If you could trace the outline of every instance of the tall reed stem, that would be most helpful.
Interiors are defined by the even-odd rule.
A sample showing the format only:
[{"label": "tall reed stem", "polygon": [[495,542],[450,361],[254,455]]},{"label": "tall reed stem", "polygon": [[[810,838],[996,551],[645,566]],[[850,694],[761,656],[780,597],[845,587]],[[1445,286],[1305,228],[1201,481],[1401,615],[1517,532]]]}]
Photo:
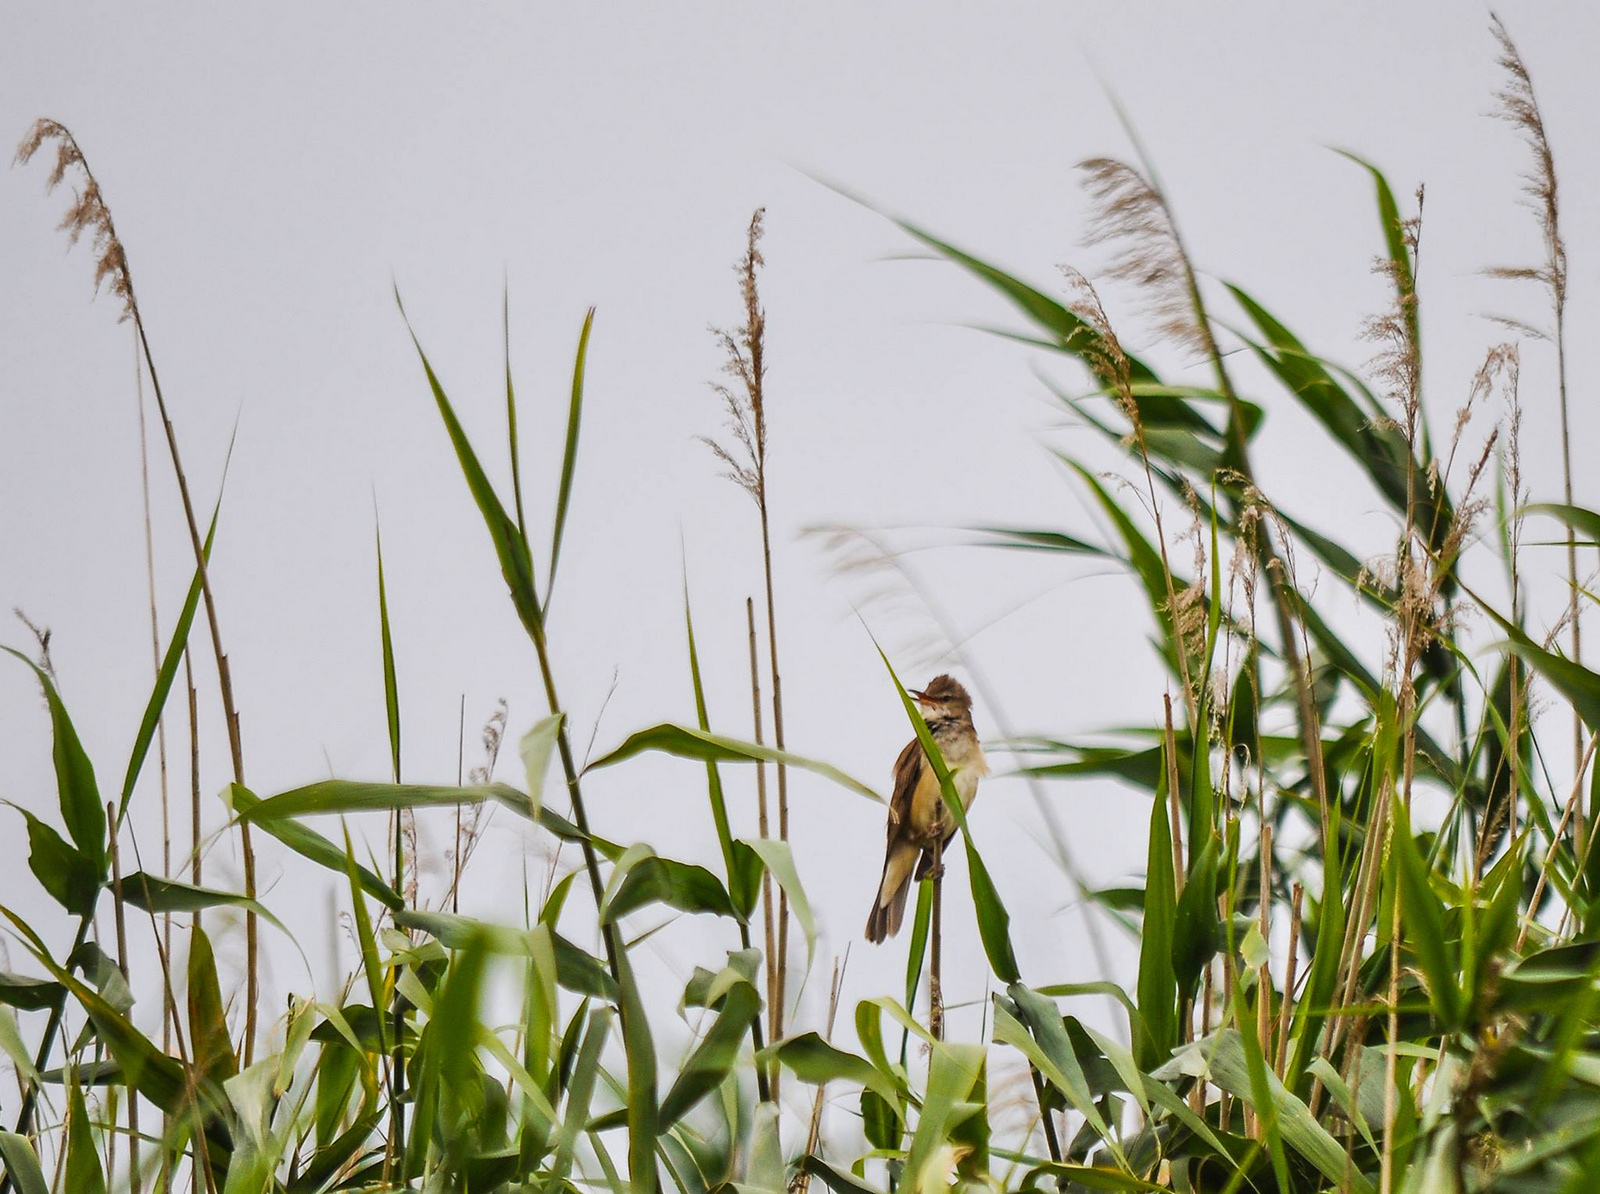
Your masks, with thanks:
[{"label": "tall reed stem", "polygon": [[932,884],[930,939],[929,1000],[929,1033],[937,1040],[943,1040],[945,1013],[942,986],[942,898],[943,876],[942,856],[943,844],[943,810],[935,822],[930,876]]},{"label": "tall reed stem", "polygon": [[[780,1000],[778,984],[779,963],[770,871],[763,868],[761,894],[764,928],[764,966],[769,1027],[773,1040],[778,1039],[780,1021],[777,1012]],[[764,746],[764,718],[760,687],[757,629],[754,614],[753,598],[747,597],[746,603],[754,742]],[[769,809],[765,762],[758,759],[756,765],[758,820],[758,833],[763,840],[769,837]],[[770,1081],[775,1092],[779,1072],[774,1065]]]}]

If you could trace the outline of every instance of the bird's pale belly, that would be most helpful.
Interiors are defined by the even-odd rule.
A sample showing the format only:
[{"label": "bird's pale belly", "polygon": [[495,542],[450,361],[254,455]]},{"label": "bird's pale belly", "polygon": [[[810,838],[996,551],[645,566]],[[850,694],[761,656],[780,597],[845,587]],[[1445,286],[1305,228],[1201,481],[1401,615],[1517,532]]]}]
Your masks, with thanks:
[{"label": "bird's pale belly", "polygon": [[[914,837],[932,838],[943,811],[940,786],[931,766],[925,760],[911,802],[911,830]],[[974,801],[980,778],[989,771],[981,749],[974,744],[964,752],[942,747],[946,763],[952,773],[952,781],[964,811],[969,809]],[[949,823],[951,819],[946,814],[944,827],[947,831],[953,828]]]}]

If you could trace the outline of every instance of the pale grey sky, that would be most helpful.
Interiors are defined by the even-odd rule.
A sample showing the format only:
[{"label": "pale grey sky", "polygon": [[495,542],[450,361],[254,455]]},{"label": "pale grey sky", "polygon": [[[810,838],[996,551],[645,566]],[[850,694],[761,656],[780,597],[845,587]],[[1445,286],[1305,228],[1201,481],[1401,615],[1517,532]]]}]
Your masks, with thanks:
[{"label": "pale grey sky", "polygon": [[[1382,166],[1402,196],[1425,180],[1424,333],[1435,426],[1447,425],[1496,330],[1480,313],[1538,306],[1476,272],[1539,252],[1533,219],[1516,204],[1523,155],[1510,128],[1486,118],[1498,80],[1486,9],[1440,4],[1303,6],[813,5],[782,11],[737,5],[14,6],[0,53],[0,137],[18,138],[43,114],[76,133],[115,213],[196,492],[209,503],[232,425],[240,427],[212,572],[242,709],[248,779],[264,795],[322,776],[387,776],[372,550],[374,497],[382,518],[410,779],[453,779],[463,693],[471,767],[478,725],[505,696],[512,735],[498,774],[517,780],[514,740],[543,710],[534,667],[389,292],[392,282],[497,481],[503,482],[500,299],[507,276],[532,523],[547,527],[573,348],[585,307],[596,304],[582,454],[550,636],[580,746],[616,681],[595,746],[659,719],[692,720],[680,605],[680,543],[688,565],[715,728],[748,733],[743,599],[759,581],[753,511],[695,438],[722,430],[710,325],[739,321],[733,265],[752,208],[767,205],[772,498],[790,743],[882,788],[908,730],[871,645],[806,526],[1050,525],[1094,535],[1096,522],[1045,446],[1066,444],[1105,468],[1118,462],[1063,419],[1029,369],[1038,354],[966,327],[1018,322],[978,284],[946,265],[884,261],[914,247],[890,223],[815,181],[825,176],[1050,289],[1067,260],[1095,274],[1073,165],[1085,156],[1130,153],[1106,92],[1122,102],[1159,168],[1198,264],[1249,288],[1316,349],[1359,367],[1361,319],[1386,301],[1369,262],[1381,248],[1368,179],[1328,147],[1350,147]],[[115,788],[148,690],[150,665],[131,337],[111,300],[90,301],[91,254],[53,231],[66,197],[42,195],[47,163],[0,173],[0,602],[50,626],[63,691],[107,790]],[[960,624],[1019,730],[1071,737],[1156,718],[1162,689],[1136,588],[1101,568],[962,549],[913,557]],[[1502,12],[1534,74],[1565,188],[1575,331],[1593,319],[1600,150],[1590,136],[1596,15],[1591,6],[1507,4]],[[816,974],[853,941],[847,1001],[902,985],[904,942],[874,950],[858,940],[881,860],[881,810],[820,780],[794,780],[794,840],[823,931]],[[1022,783],[986,783],[973,824],[1012,911],[1024,973],[1038,982],[1100,978]],[[1270,414],[1257,466],[1283,505],[1378,554],[1394,528],[1346,460],[1307,454],[1306,421],[1260,384]],[[648,759],[591,777],[592,818],[604,834],[715,864],[699,766]],[[1093,879],[1111,883],[1143,867],[1147,801],[1110,783],[1080,781],[1046,789]],[[54,807],[46,718],[25,668],[0,669],[0,795],[47,815]],[[498,816],[462,908],[506,921],[520,917],[519,867],[544,847]],[[165,634],[191,562],[164,456],[154,453],[157,578]],[[1549,362],[1530,346],[1523,385],[1535,497],[1558,496]],[[301,928],[323,917],[333,878],[266,848],[262,898]],[[58,939],[65,930],[26,871],[18,819],[0,832],[1,899]],[[226,772],[210,656],[200,653],[204,792],[213,825]],[[656,938],[660,978],[734,943],[732,927],[697,923]],[[135,804],[145,861],[158,853],[153,759]],[[891,647],[920,635],[909,613],[866,610]],[[1114,289],[1107,300],[1127,342],[1148,346],[1135,304]],[[752,777],[729,771],[739,829],[754,833]],[[277,947],[271,989],[308,987],[299,958]],[[972,924],[954,915],[949,956],[979,958]],[[1383,633],[1346,603],[1363,650],[1377,660]],[[981,968],[948,980],[952,1000],[982,999]],[[1574,434],[1591,443],[1597,420],[1578,386]],[[1571,376],[1591,375],[1593,347],[1577,334]],[[305,944],[322,987],[329,968],[313,927]],[[232,874],[226,844],[212,854],[211,882]],[[1178,377],[1184,362],[1159,346],[1150,354]]]}]

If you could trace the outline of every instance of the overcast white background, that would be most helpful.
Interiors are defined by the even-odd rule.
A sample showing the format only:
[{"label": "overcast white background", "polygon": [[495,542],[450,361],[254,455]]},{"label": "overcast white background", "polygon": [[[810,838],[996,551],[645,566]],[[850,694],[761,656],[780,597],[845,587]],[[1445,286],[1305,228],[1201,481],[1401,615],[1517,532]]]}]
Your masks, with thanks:
[{"label": "overcast white background", "polygon": [[[322,777],[388,777],[374,578],[374,503],[382,520],[410,780],[453,780],[463,694],[470,768],[479,725],[504,696],[511,721],[498,776],[520,781],[514,740],[545,710],[534,667],[390,293],[398,283],[416,330],[497,482],[505,483],[500,301],[508,277],[530,523],[546,535],[574,344],[585,307],[596,305],[579,473],[550,628],[559,685],[581,750],[605,704],[597,750],[656,720],[692,720],[680,594],[686,560],[715,729],[749,733],[743,597],[760,591],[754,510],[695,437],[723,432],[711,325],[739,322],[734,264],[752,208],[766,205],[771,499],[789,743],[883,789],[908,727],[842,583],[806,526],[1047,525],[1094,537],[1097,523],[1046,447],[1066,445],[1106,468],[1117,460],[1067,422],[1031,372],[1036,353],[970,328],[1018,323],[996,298],[949,265],[888,260],[915,247],[888,221],[816,181],[823,176],[1053,290],[1061,261],[1097,272],[1073,165],[1088,155],[1129,153],[1106,90],[1122,102],[1159,167],[1198,265],[1249,288],[1315,349],[1359,367],[1361,319],[1386,301],[1370,260],[1382,248],[1367,177],[1327,147],[1352,147],[1383,167],[1402,196],[1427,182],[1422,281],[1429,400],[1442,433],[1496,331],[1483,311],[1538,312],[1537,298],[1478,276],[1484,266],[1533,260],[1539,237],[1517,194],[1524,157],[1511,129],[1486,117],[1498,81],[1486,11],[1469,5],[993,6],[621,7],[385,5],[305,6],[12,6],[0,50],[0,140],[48,114],[74,130],[113,208],[198,501],[210,505],[232,427],[239,431],[212,569],[242,714],[248,782],[263,795]],[[47,161],[0,173],[0,602],[50,626],[62,690],[107,791],[116,789],[151,680],[132,341],[112,299],[91,300],[92,254],[53,231],[67,197],[43,195]],[[964,632],[1017,730],[1073,738],[1158,717],[1162,689],[1137,588],[1120,574],[1071,562],[950,548],[913,559]],[[1596,178],[1592,52],[1600,20],[1586,5],[1514,5],[1502,11],[1535,75],[1567,199],[1575,441],[1591,443]],[[845,1002],[901,988],[904,941],[873,950],[858,939],[881,863],[882,809],[808,775],[792,780],[793,839],[823,932],[800,1023],[815,1026],[829,960],[853,942]],[[999,777],[985,785],[972,823],[1011,910],[1024,976],[1039,983],[1101,978],[1024,784]],[[1393,522],[1347,460],[1309,450],[1308,421],[1244,369],[1269,418],[1255,458],[1265,488],[1293,512],[1377,555],[1392,542]],[[717,866],[701,767],[648,759],[589,778],[590,815],[600,833]],[[300,931],[312,968],[274,944],[266,1008],[286,990],[331,992],[334,878],[268,844],[261,849],[261,898]],[[1091,879],[1110,884],[1142,869],[1148,801],[1114,783],[1083,780],[1045,789]],[[27,669],[0,669],[0,795],[54,819],[47,720]],[[499,814],[467,884],[462,911],[520,921],[523,861],[542,877],[547,844]],[[193,566],[168,468],[152,439],[157,590],[165,636]],[[1523,391],[1534,496],[1559,497],[1552,374],[1540,348],[1527,347]],[[68,930],[27,872],[20,817],[0,827],[0,897],[64,947]],[[700,924],[653,940],[664,1015],[690,967],[735,943],[731,926]],[[227,769],[209,650],[197,623],[207,822],[220,825]],[[914,683],[930,678],[913,606],[863,607]],[[948,997],[980,1001],[986,978],[969,912],[952,913]],[[1107,295],[1125,340],[1181,379],[1186,362],[1151,340],[1127,294]],[[146,863],[160,853],[153,756],[133,818]],[[726,770],[738,831],[754,833],[752,776]],[[230,842],[208,855],[208,882],[238,882]],[[185,802],[184,735],[173,722],[174,804]],[[1370,660],[1383,638],[1341,598]],[[1112,929],[1116,979],[1130,978],[1133,948]],[[425,822],[435,863],[447,847],[445,818]],[[135,986],[153,1025],[152,967]],[[0,641],[29,646],[8,613]],[[979,705],[979,731],[993,735],[998,711]],[[1578,501],[1597,497],[1580,467]]]}]

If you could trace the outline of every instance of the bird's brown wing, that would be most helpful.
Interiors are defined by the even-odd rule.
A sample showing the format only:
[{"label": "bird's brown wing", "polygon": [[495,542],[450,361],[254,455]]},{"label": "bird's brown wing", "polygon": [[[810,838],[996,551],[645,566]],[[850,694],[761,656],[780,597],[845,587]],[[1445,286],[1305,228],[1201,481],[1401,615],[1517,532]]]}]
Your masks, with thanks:
[{"label": "bird's brown wing", "polygon": [[912,814],[913,799],[924,764],[924,754],[917,739],[913,739],[901,752],[894,765],[894,786],[889,808],[887,837],[890,842],[908,829]]},{"label": "bird's brown wing", "polygon": [[868,918],[865,937],[876,944],[899,931],[910,885],[910,877],[920,853],[920,847],[908,840],[913,830],[912,818],[915,794],[922,776],[924,755],[917,740],[913,740],[900,754],[894,767],[894,788],[887,819],[886,857],[878,891]]}]

